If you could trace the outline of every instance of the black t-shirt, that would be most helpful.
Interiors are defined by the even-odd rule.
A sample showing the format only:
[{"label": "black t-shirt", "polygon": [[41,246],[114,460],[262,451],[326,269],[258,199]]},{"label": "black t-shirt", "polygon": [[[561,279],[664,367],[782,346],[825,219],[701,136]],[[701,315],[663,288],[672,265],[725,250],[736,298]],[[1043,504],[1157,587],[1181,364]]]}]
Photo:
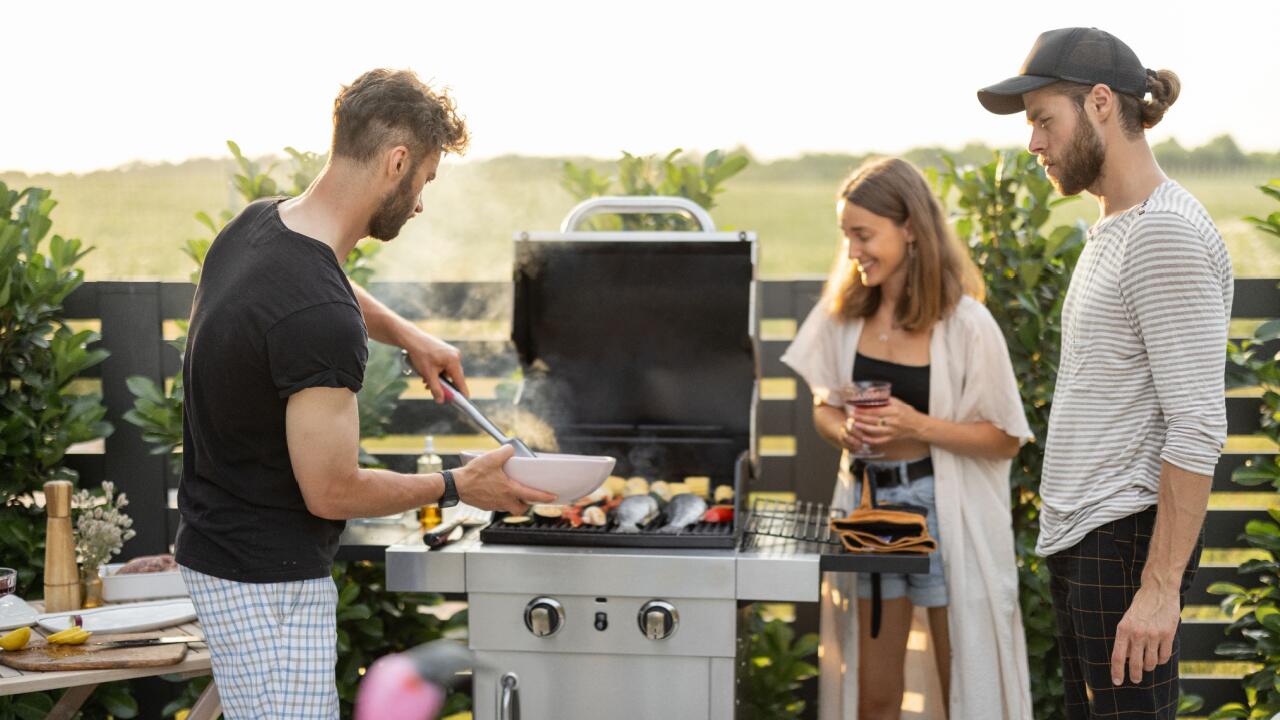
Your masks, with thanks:
[{"label": "black t-shirt", "polygon": [[310,387],[342,387],[359,391],[367,357],[367,335],[359,305],[331,247],[288,229],[278,215],[279,198],[253,202],[221,231],[209,249],[195,295],[183,371],[184,411],[183,473],[178,495],[181,520],[175,544],[178,563],[208,575],[241,582],[280,582],[328,576],[344,522],[322,519],[308,512],[290,462],[284,423],[289,396]]},{"label": "black t-shirt", "polygon": [[914,366],[900,364],[868,357],[858,352],[855,356],[853,375],[853,381],[883,381],[891,383],[891,394],[923,414],[929,414],[930,377],[930,365]]}]

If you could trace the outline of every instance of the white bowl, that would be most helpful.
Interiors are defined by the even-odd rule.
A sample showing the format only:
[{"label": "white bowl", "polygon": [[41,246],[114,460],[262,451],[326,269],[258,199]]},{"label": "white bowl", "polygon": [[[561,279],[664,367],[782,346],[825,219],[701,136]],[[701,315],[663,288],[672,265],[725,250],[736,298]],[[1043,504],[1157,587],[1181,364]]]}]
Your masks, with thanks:
[{"label": "white bowl", "polygon": [[[503,467],[504,472],[514,480],[530,487],[558,495],[553,504],[568,504],[590,493],[602,485],[615,465],[616,460],[611,457],[540,453],[534,458],[514,456],[507,460]],[[487,451],[464,451],[460,454],[465,463],[469,463]]]}]

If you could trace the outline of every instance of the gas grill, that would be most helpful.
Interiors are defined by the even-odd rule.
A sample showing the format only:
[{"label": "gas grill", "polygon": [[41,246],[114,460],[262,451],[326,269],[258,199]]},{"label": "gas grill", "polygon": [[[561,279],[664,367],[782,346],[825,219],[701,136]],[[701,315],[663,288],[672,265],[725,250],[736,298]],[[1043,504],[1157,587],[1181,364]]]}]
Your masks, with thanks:
[{"label": "gas grill", "polygon": [[[823,571],[927,572],[926,556],[848,556],[829,533],[830,510],[819,504],[757,503],[745,513],[757,466],[755,410],[758,402],[756,237],[748,232],[717,232],[704,210],[683,198],[598,198],[575,207],[558,232],[517,234],[513,336],[525,376],[518,404],[553,427],[560,452],[614,456],[617,474],[678,482],[687,477],[706,478],[710,489],[727,484],[735,490],[735,521],[718,526],[699,524],[677,534],[656,533],[660,520],[636,534],[542,519],[519,527],[496,521],[437,551],[418,544],[387,549],[387,585],[391,590],[465,593],[469,603],[469,642],[480,664],[474,675],[475,718],[514,718],[516,706],[526,719],[592,720],[604,716],[618,720],[734,718],[739,601],[815,602]],[[597,213],[684,212],[703,228],[692,232],[583,232],[578,223]]]}]

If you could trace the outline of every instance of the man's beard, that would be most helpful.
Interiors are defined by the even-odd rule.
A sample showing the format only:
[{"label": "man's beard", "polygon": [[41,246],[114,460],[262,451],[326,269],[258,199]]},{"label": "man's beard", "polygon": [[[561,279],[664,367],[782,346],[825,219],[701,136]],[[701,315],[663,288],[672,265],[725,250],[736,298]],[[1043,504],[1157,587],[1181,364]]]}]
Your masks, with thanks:
[{"label": "man's beard", "polygon": [[1094,185],[1103,172],[1105,157],[1105,149],[1099,136],[1084,114],[1080,112],[1077,125],[1066,150],[1054,164],[1058,171],[1058,178],[1051,174],[1047,176],[1059,193],[1065,196],[1074,196]]},{"label": "man's beard", "polygon": [[418,201],[416,194],[412,190],[412,183],[417,171],[417,165],[415,162],[394,192],[385,197],[382,203],[369,222],[368,236],[383,241],[389,241],[397,237],[404,224],[412,217]]}]

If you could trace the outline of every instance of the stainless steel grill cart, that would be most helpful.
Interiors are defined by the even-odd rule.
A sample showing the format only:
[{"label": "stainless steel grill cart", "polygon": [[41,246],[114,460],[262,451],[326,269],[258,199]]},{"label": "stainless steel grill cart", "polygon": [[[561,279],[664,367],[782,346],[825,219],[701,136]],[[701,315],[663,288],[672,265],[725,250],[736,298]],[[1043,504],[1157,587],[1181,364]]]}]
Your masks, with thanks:
[{"label": "stainless steel grill cart", "polygon": [[[756,471],[755,410],[758,399],[756,237],[750,232],[717,232],[704,210],[683,198],[627,198],[592,199],[576,207],[557,233],[517,234],[513,336],[526,377],[521,402],[550,423],[564,452],[612,455],[619,459],[615,474],[674,480],[692,476],[735,488],[735,523],[719,528],[696,525],[685,533],[619,533],[547,523],[514,529],[498,521],[434,552],[422,545],[395,545],[386,550],[388,588],[393,590],[465,593],[469,604],[469,642],[482,666],[474,675],[475,718],[512,718],[515,707],[526,720],[734,719],[739,602],[817,602],[822,571],[925,572],[928,557],[846,555],[827,530],[828,509],[821,504],[744,503]],[[581,220],[598,213],[684,212],[702,228],[691,232],[589,232],[576,229]]]}]

